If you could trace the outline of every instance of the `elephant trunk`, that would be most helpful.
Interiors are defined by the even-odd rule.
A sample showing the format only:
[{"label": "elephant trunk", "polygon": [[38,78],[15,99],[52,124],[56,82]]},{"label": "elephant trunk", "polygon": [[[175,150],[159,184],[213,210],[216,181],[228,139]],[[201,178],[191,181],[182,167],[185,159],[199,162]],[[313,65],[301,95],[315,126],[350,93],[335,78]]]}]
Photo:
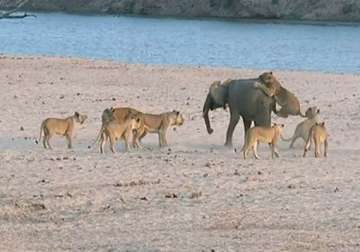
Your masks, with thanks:
[{"label": "elephant trunk", "polygon": [[203,109],[203,119],[204,117],[206,127],[208,134],[212,134],[213,133],[213,129],[211,127],[209,117],[209,111],[212,105],[212,99],[210,93],[209,93],[205,101]]}]

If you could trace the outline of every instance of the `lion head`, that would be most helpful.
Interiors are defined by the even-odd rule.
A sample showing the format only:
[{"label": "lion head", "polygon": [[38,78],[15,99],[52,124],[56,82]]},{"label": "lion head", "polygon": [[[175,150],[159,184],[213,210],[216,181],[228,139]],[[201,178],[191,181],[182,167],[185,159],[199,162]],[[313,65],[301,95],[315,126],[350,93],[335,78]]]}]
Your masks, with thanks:
[{"label": "lion head", "polygon": [[258,77],[260,81],[264,84],[269,88],[275,89],[276,93],[280,90],[281,86],[280,82],[277,80],[273,74],[273,72],[264,72]]}]

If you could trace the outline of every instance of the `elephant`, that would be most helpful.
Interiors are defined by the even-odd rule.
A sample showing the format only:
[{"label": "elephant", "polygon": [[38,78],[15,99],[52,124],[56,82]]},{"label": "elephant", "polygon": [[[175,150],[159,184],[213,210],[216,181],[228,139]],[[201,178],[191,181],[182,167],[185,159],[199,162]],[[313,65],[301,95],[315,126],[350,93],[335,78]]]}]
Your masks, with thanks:
[{"label": "elephant", "polygon": [[225,146],[232,147],[232,140],[233,132],[241,116],[243,120],[245,136],[253,121],[256,127],[257,126],[271,127],[271,111],[276,112],[276,103],[275,98],[267,95],[261,90],[256,88],[254,85],[260,79],[256,78],[257,79],[241,79],[226,81],[226,83],[214,82],[211,86],[207,95],[203,108],[203,117],[205,121],[207,132],[212,135],[213,131],[210,125],[209,116],[209,110],[213,110],[228,105],[230,112],[230,120],[226,135],[226,139]]}]

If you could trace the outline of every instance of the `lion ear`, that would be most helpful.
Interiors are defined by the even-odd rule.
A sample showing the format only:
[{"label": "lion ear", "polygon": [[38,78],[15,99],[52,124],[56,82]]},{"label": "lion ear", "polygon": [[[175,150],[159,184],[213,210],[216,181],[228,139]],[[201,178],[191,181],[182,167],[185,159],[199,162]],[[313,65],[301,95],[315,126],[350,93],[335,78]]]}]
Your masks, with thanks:
[{"label": "lion ear", "polygon": [[269,71],[270,75],[274,75],[273,74],[272,70],[270,73]]},{"label": "lion ear", "polygon": [[318,115],[320,113],[320,109],[318,109],[317,112]]},{"label": "lion ear", "polygon": [[324,126],[325,126],[325,122],[323,122],[319,125]]},{"label": "lion ear", "polygon": [[77,112],[76,112],[73,114],[77,117],[79,117],[81,115]]},{"label": "lion ear", "polygon": [[286,126],[283,124],[281,124],[281,127],[284,128]]},{"label": "lion ear", "polygon": [[273,125],[273,127],[277,125],[276,123],[273,123],[272,127]]}]

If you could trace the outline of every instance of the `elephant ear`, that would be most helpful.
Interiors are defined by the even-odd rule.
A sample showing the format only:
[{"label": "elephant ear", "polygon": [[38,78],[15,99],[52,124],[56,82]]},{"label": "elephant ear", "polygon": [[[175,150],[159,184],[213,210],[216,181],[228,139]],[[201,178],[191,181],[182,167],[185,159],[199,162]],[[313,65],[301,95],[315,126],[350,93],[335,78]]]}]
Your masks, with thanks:
[{"label": "elephant ear", "polygon": [[226,88],[223,84],[222,86],[220,81],[216,81],[211,84],[210,89],[209,91],[211,96],[215,102],[217,104],[223,106],[225,103],[226,92]]}]

